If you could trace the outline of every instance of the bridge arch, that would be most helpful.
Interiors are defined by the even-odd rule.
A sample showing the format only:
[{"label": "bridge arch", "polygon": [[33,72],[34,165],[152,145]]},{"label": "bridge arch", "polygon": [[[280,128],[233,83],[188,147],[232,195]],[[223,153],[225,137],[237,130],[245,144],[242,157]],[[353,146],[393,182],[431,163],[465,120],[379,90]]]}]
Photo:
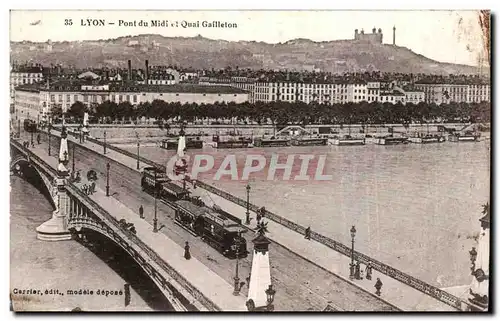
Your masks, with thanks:
[{"label": "bridge arch", "polygon": [[30,162],[29,157],[17,154],[11,161],[10,166],[10,170],[11,174],[21,177],[34,186],[47,198],[54,209],[57,209],[52,195],[52,191],[53,185],[51,176],[48,176],[41,172],[36,166],[32,166]]},{"label": "bridge arch", "polygon": [[[148,263],[148,259],[144,258],[132,248],[116,233],[112,229],[95,217],[72,217],[70,220],[70,232],[74,235],[76,239],[80,239],[86,235],[86,231],[91,231],[97,233],[102,236],[107,240],[123,250],[129,258],[132,258],[137,265],[148,277],[154,285],[157,290],[163,294],[163,298],[166,300],[168,309],[169,308],[171,312],[176,310],[175,306],[179,306],[180,304],[188,309],[197,309],[189,303],[173,286]],[[166,295],[164,290],[172,295]]]}]

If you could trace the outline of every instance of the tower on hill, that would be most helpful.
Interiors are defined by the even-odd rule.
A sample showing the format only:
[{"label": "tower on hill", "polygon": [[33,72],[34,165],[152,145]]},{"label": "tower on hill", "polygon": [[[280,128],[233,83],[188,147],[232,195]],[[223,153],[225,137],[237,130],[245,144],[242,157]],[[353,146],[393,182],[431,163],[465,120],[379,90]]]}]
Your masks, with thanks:
[{"label": "tower on hill", "polygon": [[378,32],[375,26],[372,30],[372,33],[366,33],[366,35],[363,29],[359,33],[357,28],[355,31],[354,40],[372,43],[373,44],[382,44],[383,38],[382,28],[381,30],[379,27]]}]

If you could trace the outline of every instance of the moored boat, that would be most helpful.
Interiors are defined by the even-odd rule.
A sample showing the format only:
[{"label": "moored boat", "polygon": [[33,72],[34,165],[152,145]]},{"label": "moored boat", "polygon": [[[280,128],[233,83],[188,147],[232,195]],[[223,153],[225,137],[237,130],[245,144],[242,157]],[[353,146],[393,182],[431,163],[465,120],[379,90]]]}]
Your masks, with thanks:
[{"label": "moored boat", "polygon": [[390,136],[382,137],[374,136],[376,137],[367,138],[367,142],[370,142],[379,145],[390,145],[407,144],[408,142],[408,138],[406,137],[398,137]]},{"label": "moored boat", "polygon": [[439,143],[444,142],[445,140],[445,138],[441,136],[433,135],[425,135],[425,136],[418,137],[420,136],[409,137],[408,140],[409,142],[419,144]]},{"label": "moored boat", "polygon": [[328,138],[328,143],[331,145],[344,146],[348,146],[365,145],[365,139],[363,138],[358,138],[346,135],[343,137],[338,137]]},{"label": "moored boat", "polygon": [[447,137],[450,142],[475,142],[479,141],[480,137],[480,134],[478,133],[467,132],[464,134],[456,133]]},{"label": "moored boat", "polygon": [[290,146],[292,141],[288,138],[280,137],[272,137],[270,138],[255,138],[254,141],[254,146],[257,147],[279,147]]},{"label": "moored boat", "polygon": [[216,145],[213,147],[220,148],[246,148],[253,147],[252,140],[251,138],[241,137],[232,137],[226,140],[222,140],[220,136],[216,135],[214,136],[213,137],[213,141]]},{"label": "moored boat", "polygon": [[[194,138],[187,138],[186,143],[186,148],[189,149],[202,149],[203,147],[203,141],[199,138],[201,137],[198,137]],[[169,150],[177,150],[178,146],[178,140],[174,139],[169,139],[165,140],[160,141],[160,148],[166,149]]]},{"label": "moored boat", "polygon": [[294,146],[322,146],[327,145],[328,140],[327,138],[317,137],[294,137],[296,138],[292,138],[291,143]]}]

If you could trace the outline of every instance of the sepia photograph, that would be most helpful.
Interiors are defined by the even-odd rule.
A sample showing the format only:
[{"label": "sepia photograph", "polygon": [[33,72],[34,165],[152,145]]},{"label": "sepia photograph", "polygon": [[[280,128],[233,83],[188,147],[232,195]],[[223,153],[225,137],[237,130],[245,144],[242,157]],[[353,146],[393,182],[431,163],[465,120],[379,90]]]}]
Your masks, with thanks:
[{"label": "sepia photograph", "polygon": [[490,260],[491,95],[490,10],[349,10],[243,10],[239,11],[95,10],[18,10],[10,10],[9,53],[10,93],[10,233],[10,310],[14,312],[326,312],[418,312],[491,313]]}]

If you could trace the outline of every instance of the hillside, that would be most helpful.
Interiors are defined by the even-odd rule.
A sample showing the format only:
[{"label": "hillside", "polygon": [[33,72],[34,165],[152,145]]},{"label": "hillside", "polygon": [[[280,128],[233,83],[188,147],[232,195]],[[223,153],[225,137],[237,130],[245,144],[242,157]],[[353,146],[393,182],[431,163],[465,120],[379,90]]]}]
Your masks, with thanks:
[{"label": "hillside", "polygon": [[438,62],[417,54],[404,47],[388,45],[378,45],[351,40],[342,40],[323,42],[316,42],[306,39],[297,39],[278,44],[250,41],[242,41],[236,42],[208,39],[200,36],[189,38],[178,37],[170,38],[157,35],[139,35],[99,41],[53,42],[51,51],[45,51],[43,43],[23,42],[11,42],[11,58],[17,61],[30,61],[39,62],[45,65],[60,63],[81,68],[92,66],[126,67],[127,60],[131,58],[134,68],[142,67],[145,59],[149,60],[151,65],[167,65],[171,64],[196,68],[223,68],[228,66],[241,68],[292,69],[297,70],[319,68],[323,71],[339,73],[349,71],[379,70],[385,72],[448,74],[459,73],[467,74],[477,73],[476,67]]}]

